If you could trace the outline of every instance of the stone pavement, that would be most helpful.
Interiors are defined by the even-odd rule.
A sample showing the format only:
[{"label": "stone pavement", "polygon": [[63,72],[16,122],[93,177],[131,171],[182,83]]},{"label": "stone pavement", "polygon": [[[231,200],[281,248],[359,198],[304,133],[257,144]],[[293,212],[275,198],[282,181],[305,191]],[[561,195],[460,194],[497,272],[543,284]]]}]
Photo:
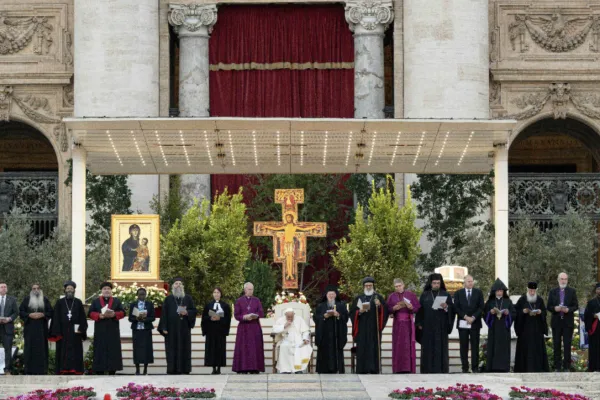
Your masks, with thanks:
[{"label": "stone pavement", "polygon": [[60,376],[0,376],[0,399],[38,389],[52,389],[61,387],[84,386],[93,386],[101,400],[106,393],[114,397],[116,389],[131,382],[165,387],[170,386],[185,388],[211,387],[215,389],[218,398],[233,400],[244,399],[253,400],[264,399],[269,400],[286,399],[309,400],[343,399],[354,400],[389,400],[388,395],[393,389],[424,387],[449,386],[458,383],[482,384],[494,393],[507,399],[511,386],[525,385],[530,387],[553,388],[569,393],[584,394],[595,400],[600,400],[600,373],[580,373],[510,374],[471,374],[409,375],[319,375],[315,374],[281,375],[268,374],[252,375],[196,375],[178,376],[156,375],[143,376],[117,375],[112,377],[104,376],[80,376],[76,377]]}]

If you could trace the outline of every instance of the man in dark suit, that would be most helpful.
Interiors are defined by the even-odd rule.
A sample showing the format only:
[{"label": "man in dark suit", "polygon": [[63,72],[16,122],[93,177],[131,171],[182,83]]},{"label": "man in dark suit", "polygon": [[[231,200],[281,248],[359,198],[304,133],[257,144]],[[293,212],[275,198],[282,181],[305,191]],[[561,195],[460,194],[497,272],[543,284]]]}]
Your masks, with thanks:
[{"label": "man in dark suit", "polygon": [[468,359],[469,343],[471,344],[471,350],[472,372],[479,372],[479,347],[481,323],[481,316],[483,312],[484,304],[483,294],[481,290],[473,287],[474,281],[472,275],[467,275],[464,280],[464,288],[457,291],[454,296],[454,306],[457,316],[457,326],[459,334],[460,348],[460,353],[463,373],[469,373],[469,363]]},{"label": "man in dark suit", "polygon": [[0,281],[0,340],[3,346],[5,355],[5,364],[4,371],[6,375],[10,375],[12,364],[12,348],[14,336],[14,322],[18,315],[19,311],[16,299],[12,296],[7,295],[7,283]]},{"label": "man in dark suit", "polygon": [[[564,372],[569,372],[571,361],[571,347],[574,328],[574,312],[578,310],[578,301],[576,292],[572,287],[567,287],[568,281],[568,276],[565,272],[558,274],[558,279],[559,287],[552,289],[549,293],[547,305],[547,311],[552,313],[551,324],[554,352],[554,367],[556,372],[561,372],[561,366]],[[561,363],[561,343],[562,341],[564,356]]]}]

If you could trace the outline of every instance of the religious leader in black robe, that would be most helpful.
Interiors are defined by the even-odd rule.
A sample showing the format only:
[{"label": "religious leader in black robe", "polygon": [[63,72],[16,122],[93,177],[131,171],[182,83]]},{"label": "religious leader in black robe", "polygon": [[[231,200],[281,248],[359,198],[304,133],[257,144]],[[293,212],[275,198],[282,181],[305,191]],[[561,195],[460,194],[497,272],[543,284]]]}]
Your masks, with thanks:
[{"label": "religious leader in black robe", "polygon": [[84,364],[83,341],[87,339],[87,321],[84,307],[82,301],[74,297],[76,285],[73,281],[67,281],[64,285],[65,297],[56,301],[53,311],[53,316],[50,327],[50,336],[49,341],[56,342],[56,374],[75,374],[79,375],[84,373]]},{"label": "religious leader in black robe", "polygon": [[588,357],[589,362],[588,369],[591,372],[600,372],[600,322],[598,315],[600,312],[600,281],[595,286],[594,298],[593,298],[587,303],[584,315],[585,328],[588,333],[589,352]]},{"label": "religious leader in black robe", "polygon": [[172,293],[165,300],[163,304],[161,317],[158,327],[159,333],[165,337],[165,347],[167,362],[167,374],[189,374],[191,371],[191,330],[195,327],[197,311],[195,307],[191,296],[185,294],[183,282],[182,278],[174,278],[172,285]]},{"label": "religious leader in black robe", "polygon": [[511,327],[516,316],[516,311],[514,306],[508,295],[508,290],[504,283],[498,278],[493,285],[490,292],[489,298],[484,308],[484,318],[488,328],[487,355],[486,372],[510,372],[511,352]]},{"label": "religious leader in black robe", "polygon": [[[367,277],[362,280],[364,293],[356,297],[353,302],[349,312],[353,328],[352,334],[356,348],[356,374],[377,374],[381,373],[380,369],[381,363],[381,346],[382,332],[388,320],[388,311],[383,296],[375,292],[375,280],[371,277]],[[363,305],[369,304],[368,308],[358,306],[359,300]]]},{"label": "religious leader in black robe", "polygon": [[[147,366],[154,362],[153,349],[152,332],[154,327],[153,323],[155,320],[155,311],[153,303],[146,300],[146,288],[139,288],[137,292],[138,300],[130,304],[129,309],[129,320],[131,324],[133,348],[133,360],[136,367],[136,375],[140,375],[140,365],[144,365],[143,375],[147,375]],[[134,313],[134,309],[137,309],[137,317]]]},{"label": "religious leader in black robe", "polygon": [[344,348],[347,342],[347,333],[348,311],[345,303],[338,299],[339,295],[337,287],[330,285],[326,289],[321,303],[317,305],[313,318],[316,329],[315,335],[317,351],[316,373],[345,373]]},{"label": "religious leader in black robe", "polygon": [[[221,373],[220,367],[226,366],[226,344],[230,329],[232,314],[229,304],[221,300],[222,294],[222,289],[217,287],[213,291],[213,300],[204,306],[201,323],[202,336],[205,336],[205,358],[204,365],[213,367],[212,374],[216,375]],[[216,315],[210,316],[212,310]]]},{"label": "religious leader in black robe", "polygon": [[549,367],[545,341],[545,337],[548,333],[548,329],[546,318],[547,313],[543,298],[537,295],[537,282],[528,282],[528,292],[519,299],[515,307],[516,309],[515,332],[518,337],[516,347],[514,372],[549,372]]},{"label": "religious leader in black robe", "polygon": [[125,311],[119,299],[112,296],[112,291],[113,285],[109,282],[103,282],[100,286],[101,293],[100,297],[92,301],[89,311],[89,317],[95,321],[93,342],[94,348],[93,373],[100,374],[108,373],[112,375],[123,369],[119,321],[125,317]]},{"label": "religious leader in black robe", "polygon": [[[415,325],[417,329],[415,335],[421,346],[421,354],[420,373],[449,373],[449,342],[448,337],[453,329],[455,315],[453,306],[452,297],[446,289],[442,274],[434,273],[430,275],[419,300],[421,307],[417,313],[415,320]],[[433,304],[438,296],[446,296],[445,302],[441,303],[440,308],[433,310]]]},{"label": "religious leader in black robe", "polygon": [[32,289],[29,296],[25,297],[20,306],[20,317],[23,321],[24,325],[24,373],[27,375],[46,375],[48,371],[48,342],[49,334],[48,323],[52,318],[53,310],[49,300],[43,294],[40,285],[36,283],[32,285]]}]

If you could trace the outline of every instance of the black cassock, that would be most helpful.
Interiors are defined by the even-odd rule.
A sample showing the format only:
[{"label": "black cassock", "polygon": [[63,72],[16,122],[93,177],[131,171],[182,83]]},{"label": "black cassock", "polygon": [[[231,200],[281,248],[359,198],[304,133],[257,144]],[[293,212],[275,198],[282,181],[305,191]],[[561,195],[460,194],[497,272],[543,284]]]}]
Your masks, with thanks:
[{"label": "black cassock", "polygon": [[[508,298],[503,298],[499,300],[495,298],[489,299],[485,306],[484,311],[485,321],[488,326],[487,355],[487,361],[486,368],[487,372],[510,372],[511,350],[511,326],[516,316],[516,312],[512,301]],[[495,307],[499,310],[508,310],[508,315],[502,314],[500,319],[495,315],[490,313]]]},{"label": "black cassock", "polygon": [[155,311],[153,303],[149,301],[144,301],[144,309],[147,313],[146,317],[142,320],[138,320],[132,313],[134,308],[139,308],[139,301],[136,301],[130,304],[129,320],[131,323],[133,346],[133,354],[134,364],[150,364],[154,362],[152,337],[153,323],[155,320]]},{"label": "black cassock", "polygon": [[217,321],[212,321],[208,311],[216,311],[215,306],[216,302],[213,301],[205,305],[202,316],[201,325],[202,335],[205,336],[205,358],[204,365],[209,366],[218,367],[226,365],[226,339],[229,334],[231,319],[231,309],[229,305],[222,301],[218,303],[223,311],[224,315]]},{"label": "black cassock", "polygon": [[[167,374],[189,374],[191,371],[191,329],[195,327],[197,310],[194,305],[192,298],[188,295],[181,299],[176,299],[173,295],[169,295],[164,301],[162,309],[162,313],[158,327],[158,331],[165,337],[165,345],[167,361]],[[184,316],[180,316],[177,312],[178,306],[185,306],[187,311],[188,315]]]},{"label": "black cassock", "polygon": [[589,363],[588,370],[591,372],[600,371],[600,320],[595,318],[595,314],[600,313],[600,298],[596,297],[587,303],[584,315],[585,328],[588,332],[589,352]]},{"label": "black cassock", "polygon": [[318,348],[317,354],[316,373],[344,373],[344,347],[347,342],[347,329],[348,313],[345,302],[335,301],[335,310],[341,315],[337,318],[333,316],[325,318],[326,312],[331,309],[326,300],[318,305],[313,316],[316,328],[315,343]]},{"label": "black cassock", "polygon": [[[418,330],[415,336],[420,339],[421,349],[421,354],[420,373],[449,373],[449,353],[448,336],[453,329],[455,315],[453,307],[452,296],[446,291],[441,290],[436,292],[427,290],[422,293],[419,300],[421,307],[416,316],[415,325]],[[434,310],[432,307],[437,296],[446,296],[447,311],[440,309]]]},{"label": "black cassock", "polygon": [[[119,371],[123,369],[121,346],[121,339],[119,325],[119,320],[125,317],[125,311],[119,299],[114,297],[110,297],[107,303],[103,297],[93,300],[89,310],[89,317],[95,321],[93,342],[94,348],[93,372],[106,372]],[[115,316],[111,318],[100,319],[101,309],[106,306],[115,312]]]},{"label": "black cassock", "polygon": [[[549,368],[544,335],[548,334],[548,328],[546,320],[547,311],[543,299],[538,295],[535,303],[529,303],[525,295],[520,298],[515,307],[516,308],[515,331],[518,337],[516,347],[514,372],[549,372]],[[540,310],[542,314],[531,315],[523,312],[524,309],[533,310]]]},{"label": "black cassock", "polygon": [[[376,374],[380,372],[380,364],[381,334],[388,320],[388,312],[384,297],[379,294],[368,296],[363,294],[356,297],[350,309],[349,315],[352,320],[354,341],[356,345],[356,373],[361,374]],[[370,310],[360,314],[357,305],[359,298],[363,304],[370,303]],[[375,298],[377,297],[381,303],[379,307],[375,307]]]},{"label": "black cassock", "polygon": [[87,321],[85,311],[81,300],[76,298],[69,300],[62,298],[57,301],[54,307],[50,328],[50,341],[56,341],[56,374],[84,374],[83,347],[83,342],[87,337]]},{"label": "black cassock", "polygon": [[[20,306],[20,317],[24,323],[24,362],[26,375],[43,375],[47,374],[48,368],[48,340],[49,336],[48,321],[52,318],[53,310],[48,299],[44,297],[44,309],[29,309],[30,296],[26,296]],[[44,318],[38,319],[30,319],[29,314],[39,312],[44,313]]]}]

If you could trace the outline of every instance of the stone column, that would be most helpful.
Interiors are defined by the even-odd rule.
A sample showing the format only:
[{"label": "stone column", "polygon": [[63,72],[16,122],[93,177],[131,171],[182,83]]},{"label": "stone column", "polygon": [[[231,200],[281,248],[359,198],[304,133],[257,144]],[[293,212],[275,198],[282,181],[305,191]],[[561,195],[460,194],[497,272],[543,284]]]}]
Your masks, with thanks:
[{"label": "stone column", "polygon": [[508,155],[508,149],[506,145],[500,145],[495,147],[494,162],[494,215],[495,237],[495,267],[496,277],[500,278],[508,288],[509,283],[508,268],[509,256],[508,258],[509,245],[508,241],[509,225],[509,202]]},{"label": "stone column", "polygon": [[[79,117],[155,117],[159,115],[159,0],[74,0],[74,77],[74,116]],[[85,246],[85,231],[75,227],[84,224],[87,216],[76,208],[81,206],[85,211],[85,178],[81,181],[83,186],[82,193],[76,193],[76,184],[74,180],[72,212],[73,218],[73,254],[72,261],[74,277],[79,289],[84,290],[85,272]],[[141,189],[132,191],[132,200],[143,210],[148,210],[148,201],[158,190],[158,175],[132,175],[128,177],[128,186]],[[85,156],[81,164],[85,175]],[[73,167],[75,175],[75,156],[73,156],[74,163]]]},{"label": "stone column", "polygon": [[394,17],[392,0],[373,1],[369,0],[350,0],[346,2],[345,13],[346,19],[354,36],[355,58],[354,102],[355,108],[355,118],[366,118],[373,119],[384,118],[383,110],[385,105],[384,86],[384,60],[383,43],[384,33]]},{"label": "stone column", "polygon": [[72,265],[71,278],[77,285],[78,297],[85,302],[86,296],[85,280],[86,274],[86,257],[85,253],[86,249],[86,151],[80,148],[74,148],[72,151],[72,217],[71,225],[72,237]]},{"label": "stone column", "polygon": [[439,1],[403,0],[404,12],[404,118],[489,118],[489,52],[488,1],[476,0],[449,0]]},{"label": "stone column", "polygon": [[194,4],[186,5],[172,4],[169,16],[169,21],[178,35],[180,44],[179,87],[179,109],[181,117],[208,117],[210,101],[209,92],[209,54],[208,49],[210,34],[217,19],[217,10],[216,5],[202,5]]},{"label": "stone column", "polygon": [[[217,20],[217,9],[215,4],[202,5],[198,4],[183,5],[179,4],[170,4],[169,21],[178,35],[180,44],[179,87],[179,116],[184,117],[210,117],[209,72],[209,40],[212,29]],[[210,199],[211,192],[210,175],[206,174],[182,175],[182,192],[192,197],[200,199],[205,198]]]}]

